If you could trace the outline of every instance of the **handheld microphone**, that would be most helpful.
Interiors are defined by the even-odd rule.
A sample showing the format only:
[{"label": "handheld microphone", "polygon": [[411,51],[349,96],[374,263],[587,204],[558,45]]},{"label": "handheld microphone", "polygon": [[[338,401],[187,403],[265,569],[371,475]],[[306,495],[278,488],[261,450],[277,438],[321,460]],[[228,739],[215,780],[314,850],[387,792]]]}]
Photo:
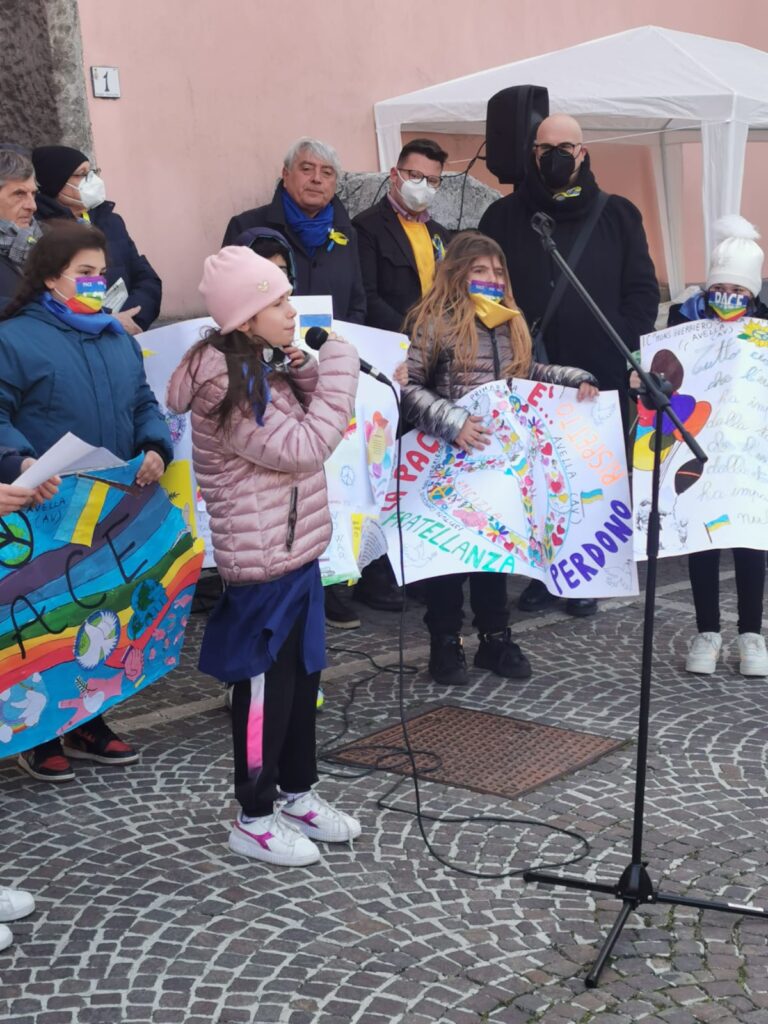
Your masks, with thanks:
[{"label": "handheld microphone", "polygon": [[531,219],[531,226],[536,233],[543,237],[548,237],[553,231],[555,224],[554,219],[542,211],[534,213]]},{"label": "handheld microphone", "polygon": [[[314,351],[318,351],[329,337],[328,331],[318,326],[313,326],[308,329],[304,340],[309,347]],[[392,384],[388,377],[379,370],[363,359],[358,357],[361,371],[382,383],[392,387]]]},{"label": "handheld microphone", "polygon": [[554,251],[556,247],[552,234],[556,225],[554,219],[542,211],[534,213],[531,219],[530,224],[533,230],[540,236],[542,244],[545,250],[550,252]]}]

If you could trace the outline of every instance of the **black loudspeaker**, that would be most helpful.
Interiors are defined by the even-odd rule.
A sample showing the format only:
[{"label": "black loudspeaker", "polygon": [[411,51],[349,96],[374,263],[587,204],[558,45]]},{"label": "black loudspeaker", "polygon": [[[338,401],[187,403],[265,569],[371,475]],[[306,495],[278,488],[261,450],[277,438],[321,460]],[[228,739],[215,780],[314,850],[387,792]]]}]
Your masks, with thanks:
[{"label": "black loudspeaker", "polygon": [[488,101],[486,119],[486,165],[502,184],[518,184],[523,180],[529,158],[530,149],[538,124],[549,115],[548,90],[544,87],[529,85],[507,87],[493,95]]}]

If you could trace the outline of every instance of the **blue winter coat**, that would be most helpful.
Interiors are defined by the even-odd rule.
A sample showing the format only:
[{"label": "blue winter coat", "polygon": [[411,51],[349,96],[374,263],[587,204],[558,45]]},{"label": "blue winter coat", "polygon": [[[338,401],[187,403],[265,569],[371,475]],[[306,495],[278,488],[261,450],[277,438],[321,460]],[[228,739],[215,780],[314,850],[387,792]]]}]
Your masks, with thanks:
[{"label": "blue winter coat", "polygon": [[[122,310],[141,306],[141,311],[134,318],[142,330],[147,330],[159,315],[162,297],[162,282],[147,258],[139,252],[129,233],[122,217],[114,211],[115,202],[105,201],[89,211],[90,223],[103,232],[107,241],[107,284],[109,288],[122,277],[128,291],[128,297]],[[41,221],[60,219],[76,220],[71,211],[56,200],[38,192],[36,196],[37,208],[36,218]]]},{"label": "blue winter coat", "polygon": [[21,467],[24,457],[15,450],[8,448],[0,448],[0,483],[7,484],[12,484],[22,472]]},{"label": "blue winter coat", "polygon": [[156,450],[168,464],[174,458],[169,431],[154,395],[146,380],[141,351],[136,341],[126,333],[106,330],[94,336],[68,326],[36,301],[28,304],[16,316],[0,323],[0,447],[12,448],[25,455],[39,456],[69,431],[92,445],[105,447],[126,461],[145,450]]}]

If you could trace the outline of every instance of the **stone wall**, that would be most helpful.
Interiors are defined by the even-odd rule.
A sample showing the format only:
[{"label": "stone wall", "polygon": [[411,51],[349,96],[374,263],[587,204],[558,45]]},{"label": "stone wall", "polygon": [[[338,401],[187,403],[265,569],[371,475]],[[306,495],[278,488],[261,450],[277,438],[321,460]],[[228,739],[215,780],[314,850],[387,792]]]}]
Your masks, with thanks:
[{"label": "stone wall", "polygon": [[87,104],[77,0],[0,0],[0,40],[3,56],[0,66],[0,140],[30,146],[58,143],[72,145],[92,154],[92,137]]},{"label": "stone wall", "polygon": [[[453,231],[459,226],[459,213],[461,212],[461,228],[475,228],[486,208],[502,194],[469,175],[465,178],[464,174],[447,174],[431,208],[431,213],[434,219]],[[349,172],[341,176],[337,193],[352,218],[386,193],[388,174]],[[462,186],[464,192],[462,208]]]}]

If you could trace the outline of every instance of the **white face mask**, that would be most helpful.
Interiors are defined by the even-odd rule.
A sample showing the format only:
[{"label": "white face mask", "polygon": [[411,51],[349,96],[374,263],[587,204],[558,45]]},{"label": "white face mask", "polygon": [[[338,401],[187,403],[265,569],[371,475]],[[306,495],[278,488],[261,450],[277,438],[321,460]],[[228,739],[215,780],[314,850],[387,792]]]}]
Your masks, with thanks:
[{"label": "white face mask", "polygon": [[86,177],[82,180],[78,188],[81,201],[86,210],[90,210],[104,202],[106,198],[105,185],[103,179],[91,170]]},{"label": "white face mask", "polygon": [[425,178],[418,182],[402,178],[398,171],[400,182],[399,190],[406,207],[415,212],[420,212],[427,209],[431,204],[438,190],[430,186]]}]

